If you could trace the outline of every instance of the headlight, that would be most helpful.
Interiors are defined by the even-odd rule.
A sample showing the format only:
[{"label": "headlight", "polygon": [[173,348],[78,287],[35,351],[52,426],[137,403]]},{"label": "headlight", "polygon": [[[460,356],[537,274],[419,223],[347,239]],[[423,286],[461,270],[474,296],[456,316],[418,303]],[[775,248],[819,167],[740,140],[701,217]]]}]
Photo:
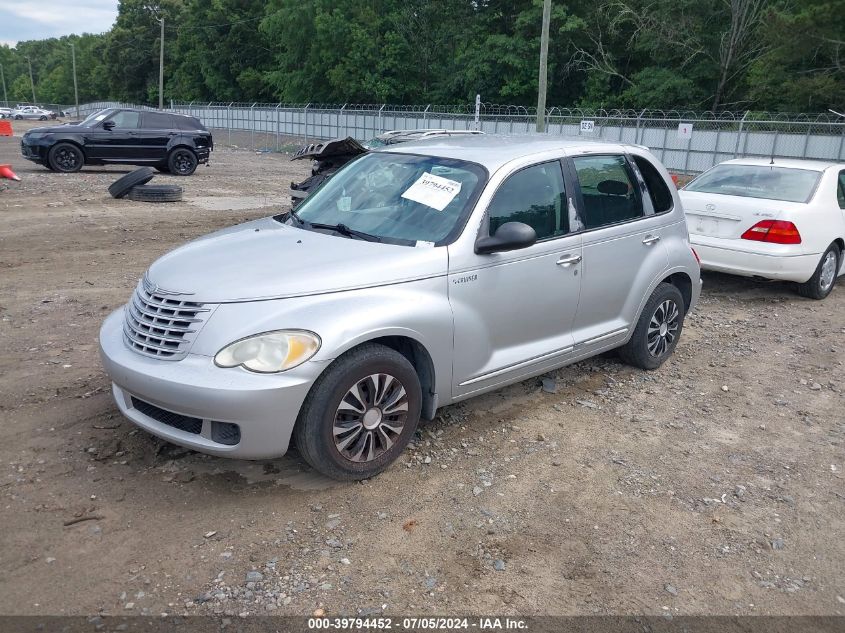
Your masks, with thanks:
[{"label": "headlight", "polygon": [[251,371],[263,373],[272,373],[284,371],[300,365],[312,357],[320,348],[321,340],[315,333],[301,330],[282,330],[255,335],[233,342],[219,351],[214,358],[215,364],[221,367],[233,367],[242,366]]}]

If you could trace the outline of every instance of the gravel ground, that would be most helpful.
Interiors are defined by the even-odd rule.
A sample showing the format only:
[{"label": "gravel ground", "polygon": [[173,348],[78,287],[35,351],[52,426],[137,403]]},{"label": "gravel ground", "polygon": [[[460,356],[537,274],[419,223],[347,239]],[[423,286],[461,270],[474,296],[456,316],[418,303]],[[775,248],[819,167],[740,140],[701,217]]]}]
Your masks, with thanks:
[{"label": "gravel ground", "polygon": [[81,174],[58,175],[19,159],[18,139],[0,138],[0,163],[11,162],[23,180],[0,192],[0,418],[7,439],[0,445],[0,614],[310,614],[321,608],[328,614],[845,614],[845,414],[845,317],[845,287],[821,303],[799,298],[788,286],[708,274],[699,309],[688,318],[678,351],[659,371],[642,373],[607,355],[441,410],[437,419],[423,427],[399,462],[373,481],[343,485],[320,478],[294,454],[272,461],[247,462],[208,457],[160,442],[120,418],[97,356],[96,335],[103,317],[125,301],[148,263],[178,244],[215,229],[272,213],[287,205],[287,184],[309,168],[282,155],[221,148],[192,178],[158,177],[155,182],[177,182],[185,188],[184,203],[153,205],[109,198],[105,189],[125,168],[86,168]]}]

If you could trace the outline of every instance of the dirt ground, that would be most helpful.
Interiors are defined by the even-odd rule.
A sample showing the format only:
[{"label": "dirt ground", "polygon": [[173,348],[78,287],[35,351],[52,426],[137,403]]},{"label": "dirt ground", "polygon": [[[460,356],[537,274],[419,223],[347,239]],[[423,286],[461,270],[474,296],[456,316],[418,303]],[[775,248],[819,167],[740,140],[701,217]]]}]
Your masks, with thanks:
[{"label": "dirt ground", "polygon": [[18,138],[0,138],[0,163],[11,162],[23,180],[0,192],[0,416],[6,440],[0,443],[0,614],[136,614],[141,613],[310,614],[320,607],[328,614],[845,614],[845,283],[823,302],[801,299],[788,286],[708,274],[699,309],[688,317],[678,352],[658,371],[645,373],[605,356],[552,373],[558,392],[547,393],[538,378],[441,410],[437,420],[424,426],[399,462],[373,481],[338,485],[311,472],[295,454],[262,463],[208,457],[166,444],[137,429],[117,413],[95,344],[102,319],[126,300],[150,262],[185,240],[286,207],[286,186],[309,169],[283,155],[219,148],[193,178],[158,177],[185,187],[184,203],[153,205],[109,198],[106,188],[124,168],[87,168],[79,174],[59,175],[20,159]]}]

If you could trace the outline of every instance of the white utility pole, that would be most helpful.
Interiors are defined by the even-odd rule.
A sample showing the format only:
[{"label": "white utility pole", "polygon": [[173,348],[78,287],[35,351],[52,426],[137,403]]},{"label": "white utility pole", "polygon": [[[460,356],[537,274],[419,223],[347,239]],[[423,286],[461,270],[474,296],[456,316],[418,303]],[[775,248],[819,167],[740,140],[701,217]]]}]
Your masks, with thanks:
[{"label": "white utility pole", "polygon": [[159,83],[159,110],[163,110],[163,95],[164,73],[164,19],[163,17],[158,20],[161,24],[160,45],[160,60]]},{"label": "white utility pole", "polygon": [[76,117],[80,118],[79,105],[78,88],[75,55],[75,47],[73,42],[70,43],[72,54],[72,59],[73,77],[75,98],[76,112]]},{"label": "white utility pole", "polygon": [[550,20],[551,4],[551,0],[544,0],[543,10],[541,40],[540,62],[539,67],[537,117],[536,132],[545,132],[545,113],[547,86],[547,66]]}]

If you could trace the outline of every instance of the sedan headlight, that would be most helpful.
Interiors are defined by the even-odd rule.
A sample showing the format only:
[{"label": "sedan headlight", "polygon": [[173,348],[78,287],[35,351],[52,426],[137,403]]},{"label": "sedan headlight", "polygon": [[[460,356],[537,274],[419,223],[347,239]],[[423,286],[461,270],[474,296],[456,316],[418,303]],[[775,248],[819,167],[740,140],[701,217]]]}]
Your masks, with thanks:
[{"label": "sedan headlight", "polygon": [[321,346],[321,340],[317,335],[311,332],[300,330],[281,330],[256,335],[233,342],[219,351],[214,359],[216,365],[227,368],[241,366],[253,372],[266,373],[276,373],[298,366],[314,356]]}]

